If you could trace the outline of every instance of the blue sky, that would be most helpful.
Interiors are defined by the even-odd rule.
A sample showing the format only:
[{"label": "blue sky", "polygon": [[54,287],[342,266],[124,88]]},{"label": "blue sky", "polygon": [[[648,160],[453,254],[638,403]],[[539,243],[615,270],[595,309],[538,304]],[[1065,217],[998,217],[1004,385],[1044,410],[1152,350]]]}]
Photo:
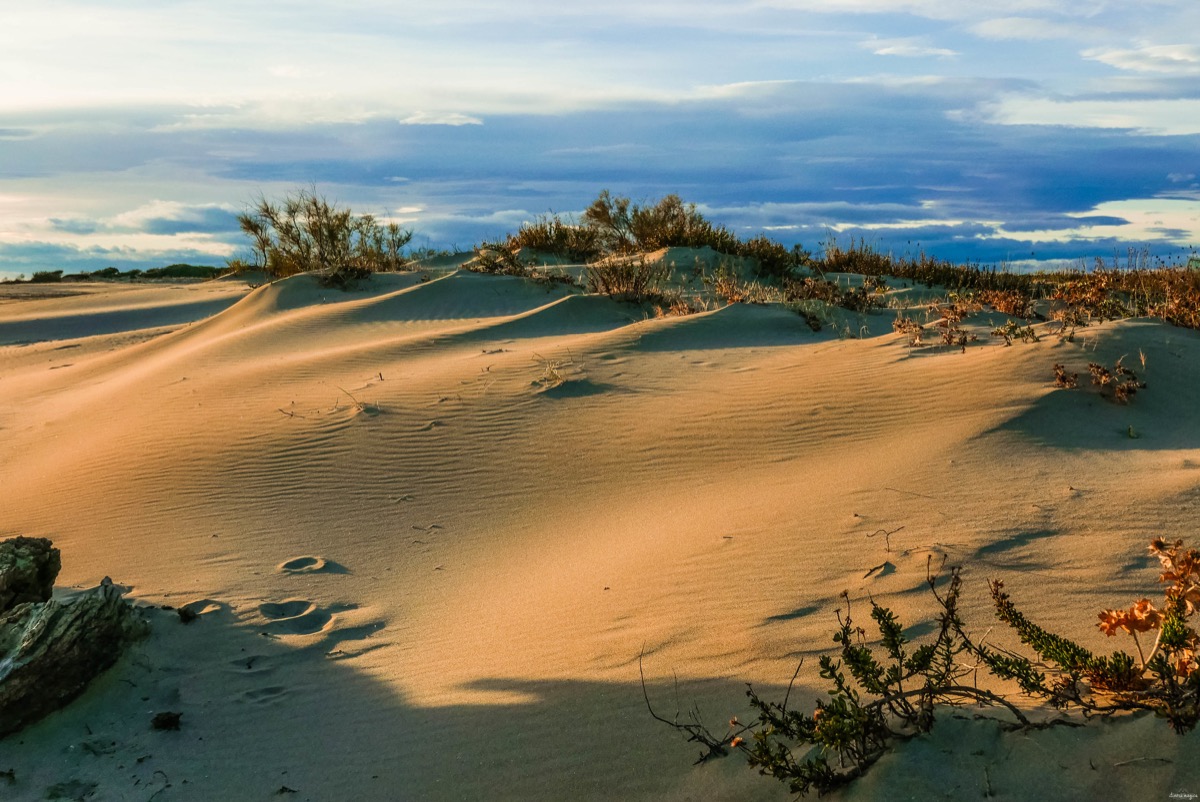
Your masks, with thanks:
[{"label": "blue sky", "polygon": [[828,236],[863,236],[884,248],[988,263],[1103,256],[1136,244],[1169,258],[1200,244],[1200,6],[1189,0],[1126,2],[1051,0],[814,0],[615,2],[575,8],[547,0],[480,1],[144,0],[44,2],[2,12],[0,54],[0,271],[143,266],[178,261],[218,263],[243,247],[233,216],[260,192],[273,197],[311,184],[332,200],[412,226],[421,245],[464,248],[547,211],[578,213],[604,188],[645,201],[675,191],[742,235],[762,233],[816,250]]}]

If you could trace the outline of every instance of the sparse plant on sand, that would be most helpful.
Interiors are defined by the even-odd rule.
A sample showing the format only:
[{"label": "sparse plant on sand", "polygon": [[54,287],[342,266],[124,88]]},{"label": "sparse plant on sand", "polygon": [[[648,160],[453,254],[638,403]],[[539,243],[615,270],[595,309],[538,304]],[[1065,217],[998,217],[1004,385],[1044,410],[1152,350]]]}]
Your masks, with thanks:
[{"label": "sparse plant on sand", "polygon": [[808,261],[810,256],[799,245],[790,250],[762,234],[743,241],[723,226],[712,223],[699,212],[695,203],[685,203],[677,194],[670,194],[653,203],[639,204],[626,197],[613,195],[605,189],[581,216],[580,227],[588,233],[588,245],[608,254],[630,254],[652,251],[667,247],[710,248],[718,252],[754,260],[762,276],[785,277],[797,266]]},{"label": "sparse plant on sand", "polygon": [[705,309],[696,299],[686,297],[680,289],[664,293],[661,300],[653,305],[656,318],[692,315]]},{"label": "sparse plant on sand", "polygon": [[782,300],[783,295],[777,287],[765,285],[756,280],[752,281],[745,281],[739,278],[737,274],[723,263],[713,275],[704,277],[704,283],[710,286],[715,297],[728,303],[768,304]]},{"label": "sparse plant on sand", "polygon": [[1078,386],[1078,373],[1067,373],[1063,364],[1057,363],[1053,365],[1054,375],[1054,380],[1055,386],[1061,389],[1076,389]]},{"label": "sparse plant on sand", "polygon": [[785,301],[817,300],[861,314],[869,311],[879,305],[879,296],[872,290],[864,286],[843,288],[837,282],[812,276],[785,281],[783,296]]},{"label": "sparse plant on sand", "polygon": [[[1200,551],[1184,548],[1182,540],[1153,539],[1148,552],[1159,561],[1162,571],[1158,580],[1165,585],[1163,606],[1160,610],[1144,597],[1126,610],[1104,610],[1099,613],[1098,627],[1110,637],[1124,631],[1132,637],[1138,657],[1119,650],[1107,657],[1094,655],[1074,642],[1048,632],[1026,619],[1012,602],[1000,581],[989,582],[997,617],[1012,628],[1036,654],[1040,663],[989,647],[973,645],[973,650],[998,678],[1016,680],[1024,692],[1044,699],[1060,710],[1076,707],[1089,714],[1107,715],[1121,711],[1149,710],[1166,719],[1177,733],[1191,731],[1200,720],[1200,673],[1197,658],[1200,638],[1190,622],[1200,603]],[[1138,637],[1139,631],[1154,639],[1147,649]],[[1041,669],[1052,672],[1048,679]]]},{"label": "sparse plant on sand", "polygon": [[978,291],[975,295],[975,299],[984,305],[989,306],[1004,314],[1029,320],[1036,316],[1033,306],[1033,299],[1030,288],[1012,289],[986,289]]},{"label": "sparse plant on sand", "polygon": [[394,223],[384,224],[371,215],[356,215],[350,210],[337,207],[313,191],[301,190],[277,202],[260,197],[248,211],[237,216],[241,230],[250,237],[255,266],[275,279],[305,272],[314,272],[323,284],[346,289],[355,281],[376,272],[398,270],[404,267],[406,259],[402,252],[413,236],[412,231],[403,229]]},{"label": "sparse plant on sand", "polygon": [[937,707],[969,705],[1007,710],[1001,725],[1009,730],[1083,725],[1069,719],[1033,720],[1000,693],[980,688],[974,674],[981,666],[1001,681],[1015,683],[1024,694],[1046,701],[1059,711],[1079,709],[1088,717],[1146,710],[1165,718],[1177,733],[1187,733],[1200,722],[1200,637],[1190,622],[1200,603],[1200,551],[1156,537],[1149,550],[1162,566],[1160,581],[1166,585],[1161,609],[1143,597],[1126,610],[1101,610],[1098,627],[1111,637],[1123,631],[1133,638],[1137,657],[1119,650],[1108,656],[1095,655],[1075,642],[1042,629],[1021,614],[998,579],[988,582],[995,613],[1034,653],[1034,659],[976,640],[968,632],[957,610],[963,582],[959,568],[952,569],[946,584],[931,570],[926,580],[939,608],[934,636],[921,645],[910,644],[896,615],[872,600],[870,614],[879,632],[878,648],[868,646],[867,631],[853,622],[848,596],[833,637],[839,655],[820,657],[820,677],[830,683],[829,698],[818,700],[811,713],[789,706],[792,688],[804,664],[799,665],[782,702],[766,701],[750,687],[747,694],[758,721],[742,726],[735,717],[723,737],[707,729],[696,710],[686,723],[657,714],[642,681],[646,703],[652,715],[705,747],[697,763],[739,749],[753,768],[784,783],[795,793],[828,792],[861,776],[893,745],[933,729]]},{"label": "sparse plant on sand", "polygon": [[568,352],[568,360],[546,358],[540,354],[534,354],[533,359],[542,369],[541,375],[531,383],[542,391],[554,389],[561,386],[569,381],[568,371],[576,365],[573,355]]},{"label": "sparse plant on sand", "polygon": [[960,324],[968,314],[979,311],[981,307],[978,303],[951,294],[951,302],[947,304],[941,303],[931,303],[927,310],[930,315],[937,315],[938,319],[934,321],[933,325],[941,330],[941,336],[942,344],[950,347],[959,348],[964,354],[968,343],[977,340],[977,335],[964,331]]},{"label": "sparse plant on sand", "polygon": [[1015,339],[1019,339],[1021,342],[1030,343],[1038,342],[1039,338],[1037,334],[1031,326],[1021,326],[1015,321],[1010,319],[1002,326],[998,327],[991,332],[992,336],[1004,338],[1006,346],[1011,346]]},{"label": "sparse plant on sand", "polygon": [[570,220],[565,220],[554,214],[540,215],[532,221],[522,224],[516,234],[510,236],[506,244],[509,250],[516,251],[526,248],[539,252],[560,255],[581,263],[593,261],[604,255],[600,232],[594,227],[578,224]]},{"label": "sparse plant on sand", "polygon": [[1093,385],[1098,385],[1102,396],[1117,403],[1127,404],[1131,397],[1146,386],[1133,371],[1123,365],[1123,357],[1117,359],[1112,370],[1092,361],[1089,365]]},{"label": "sparse plant on sand", "polygon": [[654,261],[639,257],[614,260],[606,264],[589,266],[586,273],[587,291],[611,296],[620,300],[637,303],[648,302],[662,303],[665,299],[660,287],[669,275],[669,267],[660,260]]},{"label": "sparse plant on sand", "polygon": [[695,204],[687,204],[676,194],[667,195],[654,204],[641,205],[633,202],[628,197],[614,196],[605,189],[582,215],[581,222],[599,233],[600,240],[609,252],[624,254],[651,251],[666,247],[678,246],[695,248],[708,246],[721,253],[737,254],[739,243],[738,238],[722,226],[714,225],[700,214]]},{"label": "sparse plant on sand", "polygon": [[910,317],[898,315],[893,321],[893,329],[896,333],[905,335],[909,337],[909,347],[919,347],[924,345],[923,339],[924,327]]}]

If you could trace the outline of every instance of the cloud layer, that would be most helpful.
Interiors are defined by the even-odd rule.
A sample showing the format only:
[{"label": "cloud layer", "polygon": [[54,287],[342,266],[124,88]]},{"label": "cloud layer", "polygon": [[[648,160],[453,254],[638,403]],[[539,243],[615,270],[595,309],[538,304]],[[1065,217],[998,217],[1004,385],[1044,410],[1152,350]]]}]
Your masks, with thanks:
[{"label": "cloud layer", "polygon": [[311,185],[356,209],[401,219],[432,247],[464,246],[507,232],[538,213],[579,211],[603,188],[645,199],[676,191],[734,229],[815,247],[830,234],[861,235],[894,250],[922,248],[947,258],[993,262],[1103,255],[1130,243],[1149,243],[1165,254],[1199,244],[1200,49],[1179,35],[1200,22],[1192,4],[1154,0],[1138,9],[1115,3],[1009,0],[984,6],[955,0],[769,0],[765,2],[615,3],[573,9],[543,0],[496,4],[457,2],[240,4],[219,0],[151,4],[135,0],[95,4],[52,0],[14,13],[0,39],[0,73],[14,89],[0,96],[0,271],[221,260],[240,247],[234,214],[259,193],[272,195]]}]

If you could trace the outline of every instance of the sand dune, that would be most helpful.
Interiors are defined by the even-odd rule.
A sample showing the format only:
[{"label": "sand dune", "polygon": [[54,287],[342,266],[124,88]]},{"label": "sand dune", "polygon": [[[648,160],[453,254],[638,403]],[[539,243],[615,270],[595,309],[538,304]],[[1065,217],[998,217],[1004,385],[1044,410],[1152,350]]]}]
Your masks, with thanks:
[{"label": "sand dune", "polygon": [[[1141,555],[1150,536],[1188,536],[1200,502],[1200,430],[1192,401],[1200,384],[1200,335],[1139,319],[1087,328],[1075,342],[980,343],[965,350],[912,349],[890,331],[890,311],[854,321],[862,339],[813,332],[798,315],[779,308],[733,305],[686,317],[653,318],[638,307],[520,279],[448,271],[381,276],[346,294],[300,276],[250,290],[227,282],[129,290],[100,284],[79,295],[0,303],[0,535],[50,536],[64,554],[60,585],[86,587],[109,574],[146,605],[192,605],[201,617],[185,627],[171,611],[154,611],[155,634],[70,708],[0,745],[0,769],[14,768],[19,798],[39,799],[55,783],[78,782],[107,799],[265,799],[290,788],[298,799],[787,799],[786,789],[730,759],[693,767],[694,748],[647,716],[637,675],[641,651],[652,694],[666,709],[695,700],[714,722],[746,713],[743,682],[778,689],[806,656],[796,693],[811,702],[821,690],[814,657],[826,651],[843,589],[864,609],[868,593],[921,630],[935,612],[924,586],[928,556],[966,566],[966,617],[990,627],[984,577],[1002,576],[1030,616],[1108,652],[1094,613],[1153,591],[1154,575]],[[1200,771],[1185,757],[1197,744],[1144,719],[1022,737],[951,719],[930,738],[901,749],[844,794],[848,798],[1009,798],[1160,798],[1179,788],[1200,790]],[[1127,407],[1051,386],[1052,363],[1078,370],[1142,349],[1149,388]],[[165,708],[185,713],[180,733],[150,732],[149,716]],[[1124,763],[1154,753],[1174,762]]]}]

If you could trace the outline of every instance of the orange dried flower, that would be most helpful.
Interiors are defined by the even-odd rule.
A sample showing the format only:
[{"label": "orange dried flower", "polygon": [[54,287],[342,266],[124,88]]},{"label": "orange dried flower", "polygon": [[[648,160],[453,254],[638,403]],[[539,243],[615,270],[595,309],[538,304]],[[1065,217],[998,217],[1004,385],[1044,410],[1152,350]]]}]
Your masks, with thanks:
[{"label": "orange dried flower", "polygon": [[1105,634],[1111,637],[1115,635],[1119,629],[1125,628],[1125,619],[1126,613],[1122,611],[1108,609],[1101,612],[1098,616],[1100,620],[1098,626]]},{"label": "orange dried flower", "polygon": [[740,746],[745,743],[744,739],[740,737],[736,737],[731,740],[730,745],[731,747],[736,748]]},{"label": "orange dried flower", "polygon": [[1127,631],[1145,632],[1157,627],[1161,624],[1162,616],[1149,600],[1144,598],[1135,603],[1126,614],[1126,627]]},{"label": "orange dried flower", "polygon": [[1176,661],[1175,670],[1181,679],[1187,679],[1196,669],[1196,664],[1195,660],[1189,657],[1181,657]]},{"label": "orange dried flower", "polygon": [[1162,620],[1162,615],[1148,599],[1141,599],[1128,610],[1105,610],[1098,614],[1098,627],[1109,636],[1114,636],[1119,629],[1129,633],[1144,632],[1160,627]]}]

